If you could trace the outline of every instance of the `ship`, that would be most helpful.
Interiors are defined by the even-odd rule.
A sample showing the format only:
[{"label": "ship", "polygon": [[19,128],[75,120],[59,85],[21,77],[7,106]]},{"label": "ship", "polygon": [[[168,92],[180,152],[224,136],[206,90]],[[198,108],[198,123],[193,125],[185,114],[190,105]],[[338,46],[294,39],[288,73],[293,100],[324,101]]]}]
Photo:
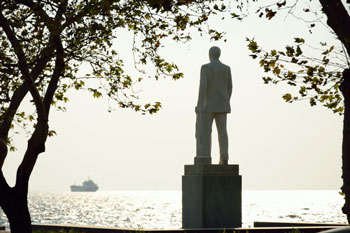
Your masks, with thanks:
[{"label": "ship", "polygon": [[96,183],[95,183],[90,179],[86,180],[88,181],[84,181],[82,186],[80,185],[71,185],[70,187],[72,192],[96,192],[98,189],[99,188]]}]

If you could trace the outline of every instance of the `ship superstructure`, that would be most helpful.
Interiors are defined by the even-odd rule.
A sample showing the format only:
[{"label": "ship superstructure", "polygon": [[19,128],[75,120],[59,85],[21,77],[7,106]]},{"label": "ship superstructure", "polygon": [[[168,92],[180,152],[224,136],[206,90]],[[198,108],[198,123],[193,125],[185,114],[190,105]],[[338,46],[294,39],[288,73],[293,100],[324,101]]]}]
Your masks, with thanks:
[{"label": "ship superstructure", "polygon": [[96,192],[98,189],[99,188],[96,183],[94,183],[91,179],[87,179],[89,180],[83,182],[83,185],[71,185],[70,187],[72,192]]}]

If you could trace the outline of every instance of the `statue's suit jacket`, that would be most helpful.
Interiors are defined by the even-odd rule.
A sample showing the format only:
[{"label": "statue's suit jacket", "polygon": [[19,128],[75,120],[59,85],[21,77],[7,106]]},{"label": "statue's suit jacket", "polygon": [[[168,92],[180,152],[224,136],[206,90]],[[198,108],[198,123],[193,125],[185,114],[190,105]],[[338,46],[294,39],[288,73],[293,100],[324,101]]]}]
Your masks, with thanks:
[{"label": "statue's suit jacket", "polygon": [[197,106],[204,107],[204,110],[208,112],[216,112],[231,113],[230,99],[232,92],[232,80],[230,67],[222,63],[218,60],[214,60],[207,64],[202,65],[201,69],[199,93],[198,104]]}]

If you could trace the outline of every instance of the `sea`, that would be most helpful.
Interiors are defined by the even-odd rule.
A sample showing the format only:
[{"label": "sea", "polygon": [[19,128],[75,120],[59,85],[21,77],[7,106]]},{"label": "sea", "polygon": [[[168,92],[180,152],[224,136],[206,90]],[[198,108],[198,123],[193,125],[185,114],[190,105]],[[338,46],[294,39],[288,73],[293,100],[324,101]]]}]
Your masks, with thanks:
[{"label": "sea", "polygon": [[[94,193],[64,192],[35,192],[29,193],[28,202],[33,224],[66,224],[115,227],[143,229],[176,229],[181,228],[182,222],[182,196],[181,191],[98,191]],[[346,223],[346,217],[341,210],[344,200],[337,190],[244,190],[242,193],[242,227],[253,227],[254,221],[281,222],[304,222],[327,223]],[[0,208],[0,225],[4,225],[8,228],[7,218]]]}]

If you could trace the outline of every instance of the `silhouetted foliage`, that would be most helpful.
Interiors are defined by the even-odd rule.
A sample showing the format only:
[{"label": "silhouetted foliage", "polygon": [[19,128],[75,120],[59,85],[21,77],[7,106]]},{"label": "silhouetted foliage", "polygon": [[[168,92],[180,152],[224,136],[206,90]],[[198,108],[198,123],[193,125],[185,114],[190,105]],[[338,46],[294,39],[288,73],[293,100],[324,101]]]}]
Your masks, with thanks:
[{"label": "silhouetted foliage", "polygon": [[[283,95],[283,99],[289,103],[300,100],[308,99],[311,106],[320,104],[330,109],[334,112],[344,116],[344,120],[342,154],[343,185],[341,189],[345,196],[345,203],[342,209],[350,223],[350,128],[350,101],[349,69],[350,63],[349,59],[350,49],[350,17],[349,13],[350,6],[340,0],[319,0],[301,1],[297,0],[291,1],[281,0],[266,6],[261,6],[256,12],[259,17],[271,20],[278,14],[284,13],[303,21],[311,34],[316,27],[324,26],[329,27],[330,31],[339,42],[340,46],[330,45],[322,41],[317,45],[308,45],[304,38],[295,37],[293,45],[286,45],[284,49],[272,49],[269,51],[264,50],[257,42],[254,38],[247,38],[248,44],[248,48],[251,52],[250,56],[254,59],[258,59],[260,65],[267,74],[263,79],[265,84],[273,84],[284,83],[299,89],[295,94],[287,93]],[[305,51],[311,48],[313,51],[312,55],[308,55]],[[320,4],[314,9],[316,3]],[[235,17],[242,17],[238,15]]]},{"label": "silhouetted foliage", "polygon": [[[53,106],[59,110],[65,110],[64,103],[68,101],[66,94],[69,89],[87,90],[96,98],[105,96],[118,103],[121,108],[129,108],[142,113],[156,113],[161,107],[160,103],[140,103],[138,97],[132,90],[133,84],[141,81],[143,77],[132,77],[124,72],[122,59],[118,57],[118,51],[113,49],[113,43],[118,43],[118,29],[125,29],[134,32],[134,47],[135,65],[142,72],[143,66],[151,64],[155,67],[154,79],[161,76],[170,77],[175,80],[183,77],[176,64],[166,61],[159,53],[163,40],[168,38],[178,41],[187,41],[191,39],[187,29],[190,27],[209,34],[211,38],[216,40],[222,38],[222,33],[209,28],[206,24],[208,17],[220,10],[212,9],[209,3],[214,1],[174,0],[131,0],[127,1],[115,0],[4,0],[0,2],[0,150],[0,167],[1,169],[10,149],[14,151],[11,140],[11,133],[16,124],[28,130],[30,137],[27,148],[22,161],[18,168],[14,187],[9,186],[2,172],[0,172],[0,205],[7,216],[13,233],[31,233],[31,223],[27,205],[28,181],[39,154],[45,151],[45,143],[48,136],[55,135],[55,131],[49,129],[49,114]],[[17,111],[24,99],[28,94],[35,108],[35,113],[21,112]],[[89,64],[92,71],[83,77],[76,77],[81,64]],[[97,80],[99,84],[90,86],[86,84],[88,79]]]}]

